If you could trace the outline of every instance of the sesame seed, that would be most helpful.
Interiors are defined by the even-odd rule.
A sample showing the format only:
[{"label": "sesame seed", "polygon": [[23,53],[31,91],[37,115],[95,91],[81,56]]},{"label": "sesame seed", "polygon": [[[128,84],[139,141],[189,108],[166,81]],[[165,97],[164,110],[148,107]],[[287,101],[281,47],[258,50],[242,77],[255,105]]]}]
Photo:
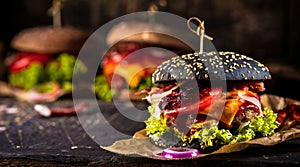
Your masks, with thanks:
[{"label": "sesame seed", "polygon": [[200,68],[202,68],[202,64],[201,63],[197,63],[197,66]]}]

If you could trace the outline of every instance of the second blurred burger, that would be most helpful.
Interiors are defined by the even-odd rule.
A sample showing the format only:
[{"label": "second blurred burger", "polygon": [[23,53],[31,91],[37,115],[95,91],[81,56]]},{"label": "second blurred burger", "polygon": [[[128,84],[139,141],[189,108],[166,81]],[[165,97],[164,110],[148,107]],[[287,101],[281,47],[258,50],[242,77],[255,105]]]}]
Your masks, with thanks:
[{"label": "second blurred burger", "polygon": [[142,98],[134,93],[137,92],[135,91],[151,87],[151,75],[159,64],[173,56],[191,52],[191,48],[187,46],[184,42],[166,34],[171,34],[171,30],[160,24],[140,22],[122,22],[112,27],[112,28],[107,35],[107,43],[110,48],[108,50],[104,55],[101,65],[101,73],[96,77],[95,84],[95,91],[98,97],[103,100],[108,101],[112,100],[113,97],[117,97],[117,99],[128,98],[123,95],[124,90],[129,90],[129,98],[135,100],[139,100]]}]

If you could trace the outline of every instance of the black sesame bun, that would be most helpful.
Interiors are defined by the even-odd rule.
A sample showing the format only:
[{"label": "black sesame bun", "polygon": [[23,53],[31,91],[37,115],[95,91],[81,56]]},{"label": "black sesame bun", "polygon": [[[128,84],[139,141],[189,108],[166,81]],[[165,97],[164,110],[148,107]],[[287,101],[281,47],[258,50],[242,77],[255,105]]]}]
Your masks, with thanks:
[{"label": "black sesame bun", "polygon": [[162,63],[152,75],[152,79],[154,83],[169,82],[169,81],[180,80],[194,79],[201,80],[230,80],[234,81],[247,80],[262,80],[271,79],[271,76],[267,67],[261,63],[247,56],[232,52],[206,52],[201,54],[197,53],[190,54],[174,57]]}]

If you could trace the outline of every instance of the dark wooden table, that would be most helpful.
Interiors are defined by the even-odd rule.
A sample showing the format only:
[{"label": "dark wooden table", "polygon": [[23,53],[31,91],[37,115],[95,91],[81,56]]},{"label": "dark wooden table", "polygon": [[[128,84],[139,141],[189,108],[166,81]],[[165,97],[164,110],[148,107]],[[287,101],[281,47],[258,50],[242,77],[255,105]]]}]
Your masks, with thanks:
[{"label": "dark wooden table", "polygon": [[[289,141],[270,147],[256,147],[243,151],[234,153],[209,156],[193,160],[175,161],[162,161],[141,157],[131,157],[114,153],[101,149],[98,144],[86,133],[79,121],[77,115],[42,117],[35,112],[32,104],[19,102],[12,98],[6,98],[2,97],[0,100],[0,106],[10,108],[7,110],[0,109],[0,166],[193,166],[289,166],[300,166],[300,139]],[[137,130],[144,128],[143,122],[129,121],[115,109],[113,103],[98,101],[99,105],[103,110],[103,114],[110,124],[103,124],[99,121],[97,126],[102,126],[101,130],[103,135],[103,141],[112,142],[108,136],[110,132],[106,132],[106,126],[119,127],[125,134],[132,135]],[[72,99],[62,99],[56,102],[46,104],[50,107],[56,107],[69,106],[73,104]],[[134,102],[137,107],[142,109],[146,107],[146,103]]]}]

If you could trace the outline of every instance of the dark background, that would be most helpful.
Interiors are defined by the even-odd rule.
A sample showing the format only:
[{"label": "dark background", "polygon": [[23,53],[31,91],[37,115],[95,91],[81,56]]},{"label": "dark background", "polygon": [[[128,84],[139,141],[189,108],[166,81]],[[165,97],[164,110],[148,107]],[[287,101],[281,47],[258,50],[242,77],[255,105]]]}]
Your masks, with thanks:
[{"label": "dark background", "polygon": [[[300,48],[300,36],[299,32],[300,26],[298,21],[300,14],[298,7],[300,7],[300,1],[296,0],[253,0],[249,1],[245,0],[192,0],[188,1],[182,0],[120,0],[116,1],[108,0],[67,0],[62,11],[62,19],[63,25],[70,25],[82,28],[92,32],[109,21],[120,16],[133,12],[147,10],[151,5],[155,4],[159,11],[169,12],[187,18],[195,16],[206,21],[206,33],[214,37],[213,43],[218,50],[228,50],[242,53],[268,64],[276,63],[276,67],[271,66],[270,70],[276,72],[280,77],[299,81],[299,57],[297,49]],[[5,57],[10,50],[9,44],[12,37],[24,28],[52,24],[52,18],[47,14],[47,10],[51,7],[52,0],[18,0],[10,1],[6,0],[1,2],[0,9],[1,27],[0,25],[1,58]]]},{"label": "dark background", "polygon": [[[185,0],[166,0],[166,5],[160,4],[164,0],[68,0],[62,12],[63,18],[63,25],[70,25],[82,28],[92,32],[102,25],[111,20],[128,13],[147,10],[151,4],[157,4],[158,10],[176,14],[185,18],[196,16],[205,20],[207,34],[214,37],[213,43],[218,50],[228,50],[243,53],[267,64],[272,73],[273,80],[267,83],[267,93],[275,94],[300,100],[300,96],[298,92],[300,81],[298,48],[300,48],[300,33],[299,12],[300,0]],[[182,166],[183,162],[187,166],[245,166],[299,166],[299,139],[286,142],[270,147],[257,147],[242,152],[208,157],[193,161],[156,161],[144,158],[130,158],[102,150],[96,143],[86,135],[76,116],[42,118],[34,112],[30,104],[19,102],[10,98],[0,98],[0,104],[5,104],[9,106],[14,106],[20,109],[17,115],[0,112],[1,126],[8,129],[0,131],[0,166],[40,166],[88,166],[147,166]],[[47,13],[53,0],[1,0],[0,5],[0,80],[4,74],[3,70],[5,67],[3,63],[4,58],[9,55],[11,49],[9,45],[13,36],[25,28],[52,24],[52,19]],[[123,123],[120,116],[115,115],[117,110],[111,109],[112,103],[100,102],[111,117],[110,121],[118,125],[127,125],[125,126],[117,126],[129,131],[139,127],[134,124]],[[56,107],[69,106],[73,104],[72,99],[57,101],[49,106]],[[70,149],[74,144],[82,147],[75,149]],[[18,150],[15,145],[22,146]],[[104,133],[105,137],[111,137]],[[11,144],[8,139],[12,140]]]}]

